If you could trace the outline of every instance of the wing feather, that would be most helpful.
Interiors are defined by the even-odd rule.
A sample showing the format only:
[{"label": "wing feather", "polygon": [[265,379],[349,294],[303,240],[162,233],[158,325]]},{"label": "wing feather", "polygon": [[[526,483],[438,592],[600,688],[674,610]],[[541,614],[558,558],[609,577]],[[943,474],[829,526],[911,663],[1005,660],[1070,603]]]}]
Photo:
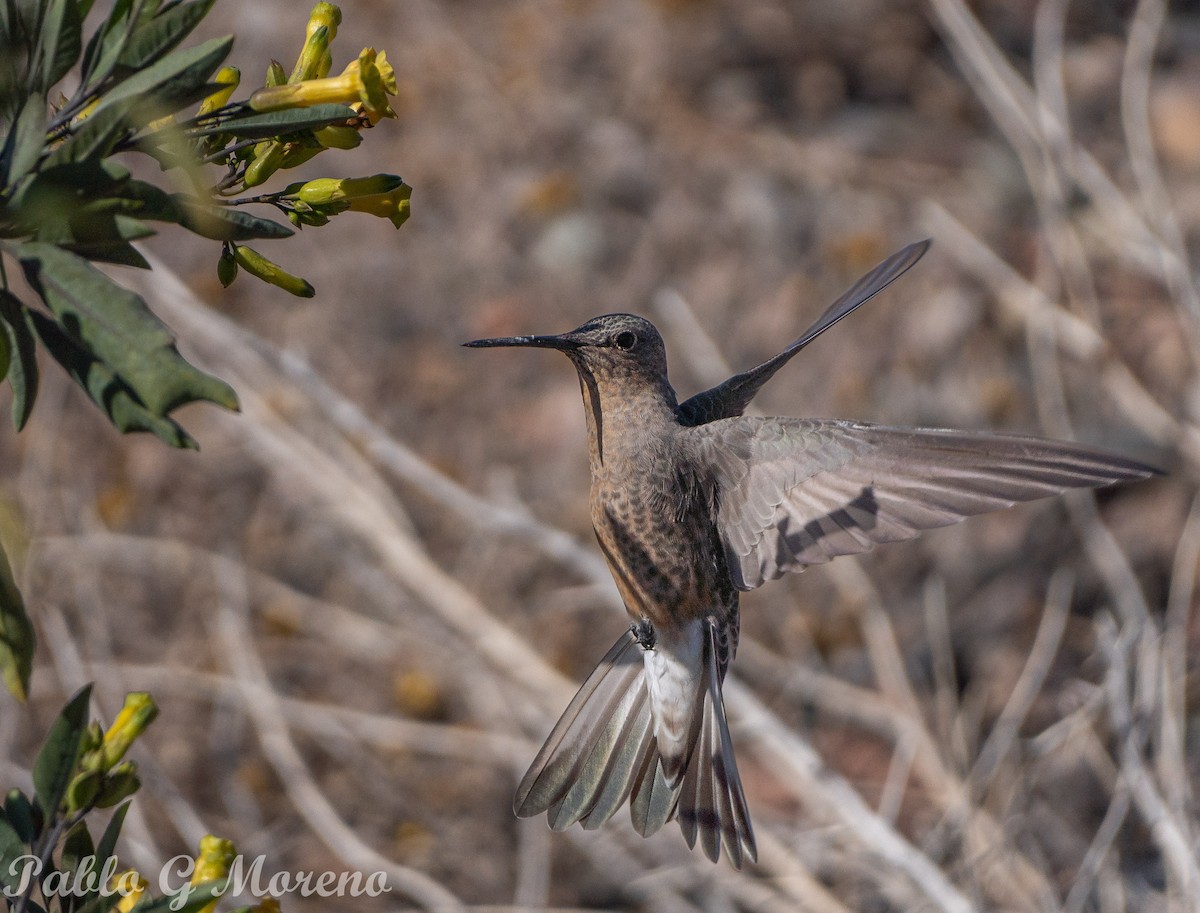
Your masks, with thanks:
[{"label": "wing feather", "polygon": [[1023,436],[986,434],[932,429],[904,429],[847,421],[739,417],[713,422],[691,432],[700,460],[716,481],[718,522],[735,582],[740,589],[751,589],[768,580],[841,555],[865,552],[877,544],[911,538],[922,530],[952,524],[966,517],[1053,495],[1069,488],[1106,485],[1156,474],[1158,470],[1133,460],[1082,445]]}]

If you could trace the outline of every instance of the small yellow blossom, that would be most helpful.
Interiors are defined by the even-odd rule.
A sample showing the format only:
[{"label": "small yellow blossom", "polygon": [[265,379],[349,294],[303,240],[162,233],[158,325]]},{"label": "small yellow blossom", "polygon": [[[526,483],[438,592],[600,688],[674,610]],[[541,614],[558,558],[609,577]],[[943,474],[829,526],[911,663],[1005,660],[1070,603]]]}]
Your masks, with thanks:
[{"label": "small yellow blossom", "polygon": [[396,94],[395,74],[384,53],[367,48],[339,76],[307,80],[302,82],[260,89],[251,96],[249,104],[252,109],[263,112],[334,103],[361,105],[362,113],[374,124],[382,117],[396,117],[386,98]]},{"label": "small yellow blossom", "polygon": [[358,197],[392,193],[403,185],[403,181],[399,176],[388,174],[377,174],[368,177],[339,179],[331,178],[316,179],[286,188],[286,194],[314,206],[351,200]]},{"label": "small yellow blossom", "polygon": [[124,707],[104,735],[100,750],[103,760],[103,768],[106,772],[119,762],[135,739],[141,735],[158,714],[158,708],[150,694],[143,692],[134,692],[126,696]]},{"label": "small yellow blossom", "polygon": [[122,896],[115,909],[121,913],[130,913],[143,897],[148,886],[147,882],[134,870],[130,869],[114,875],[110,881],[108,887],[110,891],[118,893]]},{"label": "small yellow blossom", "polygon": [[[237,853],[236,849],[232,841],[212,835],[205,835],[200,841],[196,858],[196,866],[189,883],[194,886],[210,881],[221,881],[227,878]],[[201,908],[197,913],[212,913],[216,908],[218,901],[214,899],[211,903]]]},{"label": "small yellow blossom", "polygon": [[195,869],[190,880],[193,886],[208,881],[224,879],[228,876],[230,868],[237,854],[236,848],[232,841],[209,834],[202,837],[199,843]]},{"label": "small yellow blossom", "polygon": [[240,83],[240,71],[237,67],[227,66],[221,68],[214,77],[213,82],[222,87],[204,100],[199,107],[198,115],[202,116],[225,106]]},{"label": "small yellow blossom", "polygon": [[405,184],[388,193],[356,197],[350,200],[349,210],[367,213],[387,219],[398,229],[409,218],[412,187]]},{"label": "small yellow blossom", "polygon": [[316,78],[326,77],[331,67],[332,62],[329,47],[336,36],[342,17],[341,11],[335,4],[320,2],[313,8],[306,30],[306,40],[288,83],[295,83]]}]

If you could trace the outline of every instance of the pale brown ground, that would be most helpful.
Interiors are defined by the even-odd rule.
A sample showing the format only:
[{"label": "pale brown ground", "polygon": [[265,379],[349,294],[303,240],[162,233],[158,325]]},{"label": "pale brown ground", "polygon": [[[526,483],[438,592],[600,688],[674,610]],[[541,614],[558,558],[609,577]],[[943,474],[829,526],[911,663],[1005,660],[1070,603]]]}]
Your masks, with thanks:
[{"label": "pale brown ground", "polygon": [[[957,909],[1157,910],[1194,870],[1198,621],[1191,608],[1197,529],[1182,537],[1197,478],[1195,357],[1200,317],[1163,279],[1174,252],[1166,212],[1139,161],[1136,76],[1121,78],[1133,8],[1101,14],[1074,3],[1056,48],[1054,3],[1042,8],[1040,57],[1033,53],[1037,4],[996,0],[975,5],[986,32],[1012,64],[1013,107],[998,86],[965,77],[987,54],[950,38],[954,1],[815,3],[661,0],[346,3],[335,65],[368,43],[386,49],[400,75],[399,122],[382,124],[357,153],[322,156],[305,175],[398,171],[414,186],[413,218],[401,231],[355,213],[263,250],[316,284],[318,297],[300,302],[243,276],[227,293],[215,281],[216,246],[169,232],[150,245],[205,303],[309,365],[378,427],[345,432],[313,403],[316,381],[244,359],[245,340],[191,327],[185,296],[156,292],[184,352],[237,385],[247,413],[233,418],[201,406],[181,414],[204,451],[178,454],[147,438],[119,438],[51,366],[29,429],[0,435],[0,495],[33,542],[22,584],[42,640],[29,710],[0,712],[3,783],[26,783],[33,744],[71,689],[92,678],[106,718],[126,690],[151,689],[163,711],[138,754],[147,780],[128,827],[127,860],[149,871],[211,831],[266,859],[266,871],[377,869],[380,857],[428,876],[465,904],[641,909]],[[688,854],[675,827],[643,843],[622,813],[600,834],[547,834],[543,820],[515,821],[511,789],[571,690],[520,645],[577,681],[625,625],[590,537],[582,412],[571,365],[553,353],[464,351],[459,342],[484,335],[564,331],[599,313],[631,309],[664,329],[676,387],[685,395],[775,352],[864,270],[897,247],[928,235],[935,247],[912,273],[805,352],[755,402],[764,412],[1067,435],[1161,464],[1170,477],[1088,499],[1032,504],[768,586],[744,599],[744,651],[729,709],[765,864],[739,875]],[[1200,225],[1200,20],[1190,8],[1170,14],[1154,64],[1150,111],[1166,190],[1190,261]],[[272,55],[291,65],[304,26],[305,4],[224,2],[207,29],[239,34],[233,59],[253,81]],[[377,462],[389,435],[480,500],[464,504]],[[406,907],[402,870],[381,900],[283,899],[284,910]],[[550,555],[546,531],[506,532],[488,505],[515,508],[568,535],[564,558]],[[1076,152],[1055,145],[1053,73],[1061,73]],[[1044,101],[1042,144],[1018,138],[1039,125],[1037,108],[1013,86],[1038,72]],[[803,743],[866,801],[847,804],[841,781],[816,779]],[[1024,670],[1044,674],[996,728]],[[1060,346],[1042,345],[1048,304],[1059,305]],[[1091,154],[1116,185],[1104,194],[1079,149]],[[1163,802],[1155,838],[1147,795]],[[1120,716],[1134,684],[1132,729]],[[1070,429],[1055,401],[1060,376]]]}]

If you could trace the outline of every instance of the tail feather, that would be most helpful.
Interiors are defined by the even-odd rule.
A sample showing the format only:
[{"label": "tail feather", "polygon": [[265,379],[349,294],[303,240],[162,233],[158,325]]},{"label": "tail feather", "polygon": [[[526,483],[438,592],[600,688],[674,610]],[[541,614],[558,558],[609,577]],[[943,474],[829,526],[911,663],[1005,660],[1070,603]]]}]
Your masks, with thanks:
[{"label": "tail feather", "polygon": [[643,662],[643,652],[632,632],[623,635],[591,674],[552,731],[518,788],[514,808],[520,818],[547,812],[550,826],[558,831],[580,821],[588,829],[597,828],[628,801],[635,830],[647,837],[675,817],[690,848],[699,841],[706,856],[716,862],[723,845],[733,866],[740,869],[746,857],[756,859],[756,846],[723,708],[716,624],[705,620],[700,695],[695,703],[694,746],[684,759],[684,768],[673,784],[664,771],[664,758],[659,748]]},{"label": "tail feather", "polygon": [[741,868],[744,855],[756,861],[757,849],[724,712],[717,662],[716,630],[709,624],[705,633],[705,690],[700,711],[703,717],[698,740],[681,787],[676,813],[686,841],[693,848],[698,835],[705,855],[716,862],[723,844],[734,868]]},{"label": "tail feather", "polygon": [[514,801],[514,810],[518,817],[530,817],[548,810],[562,799],[577,780],[580,770],[607,726],[622,697],[632,688],[640,687],[644,690],[641,652],[632,633],[626,632],[609,651],[588,678],[568,706],[538,753],[517,789]]},{"label": "tail feather", "polygon": [[615,811],[629,794],[634,759],[640,752],[640,740],[635,741],[641,707],[646,709],[647,723],[642,727],[643,735],[649,730],[646,688],[635,682],[611,707],[600,708],[608,717],[592,734],[592,747],[575,775],[575,779],[561,799],[549,811],[550,826],[555,830],[562,830],[592,813],[603,795],[606,804],[611,804],[615,794],[617,804],[611,810]]},{"label": "tail feather", "polygon": [[652,730],[652,716],[645,688],[640,688],[640,700],[628,725],[620,737],[624,742],[618,751],[614,753],[590,810],[581,821],[585,829],[597,829],[614,814],[630,797],[640,773],[654,757],[655,745]]},{"label": "tail feather", "polygon": [[638,777],[631,799],[630,809],[633,826],[641,836],[647,837],[657,832],[674,816],[679,792],[668,783],[658,749],[656,738],[652,737],[652,751]]}]

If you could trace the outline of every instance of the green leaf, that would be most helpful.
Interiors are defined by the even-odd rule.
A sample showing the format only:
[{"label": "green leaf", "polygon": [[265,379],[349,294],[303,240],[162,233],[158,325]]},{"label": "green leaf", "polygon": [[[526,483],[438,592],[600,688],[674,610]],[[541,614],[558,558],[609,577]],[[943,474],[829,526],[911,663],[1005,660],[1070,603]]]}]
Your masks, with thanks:
[{"label": "green leaf", "polygon": [[36,639],[33,627],[25,611],[24,604],[7,557],[0,547],[0,676],[11,693],[21,702],[26,701]]},{"label": "green leaf", "polygon": [[106,263],[147,270],[151,268],[149,263],[139,251],[126,241],[116,240],[117,241],[90,243],[74,243],[62,245],[65,249],[93,262]]},{"label": "green leaf", "polygon": [[[182,98],[191,99],[195,92],[207,86],[207,81],[227,55],[232,45],[232,37],[228,36],[209,40],[200,45],[171,53],[148,68],[137,72],[106,93],[92,115],[94,117],[111,106],[130,100],[138,100],[144,104],[148,95],[156,100],[155,108],[162,107],[173,111],[172,102]],[[163,112],[158,109],[151,117],[161,116]],[[179,105],[188,103],[180,100]]]},{"label": "green leaf", "polygon": [[116,0],[104,24],[93,34],[84,53],[82,67],[82,86],[93,87],[98,85],[109,76],[115,67],[134,26],[130,16],[132,0]]},{"label": "green leaf", "polygon": [[24,304],[7,290],[0,290],[0,329],[8,340],[11,356],[6,376],[13,394],[12,417],[16,430],[20,431],[28,421],[37,392],[39,376],[35,350],[35,341]]},{"label": "green leaf", "polygon": [[131,36],[119,58],[118,65],[137,70],[151,65],[187,37],[212,8],[215,0],[196,0],[196,2],[179,4],[160,13],[145,23],[138,26]]},{"label": "green leaf", "polygon": [[45,8],[41,34],[40,59],[40,81],[38,85],[41,94],[45,95],[75,64],[79,59],[82,47],[81,29],[82,24],[76,0],[49,0]]},{"label": "green leaf", "polygon": [[180,224],[202,237],[220,241],[244,241],[254,239],[278,239],[291,236],[294,232],[290,228],[272,220],[256,216],[244,211],[230,207],[204,205],[185,195],[176,195],[176,200],[180,204],[183,214]]},{"label": "green leaf", "polygon": [[72,697],[52,726],[45,742],[34,763],[33,776],[36,800],[48,821],[53,819],[60,805],[67,786],[73,774],[78,757],[82,738],[87,725],[91,687],[89,683]]},{"label": "green leaf", "polygon": [[0,378],[7,376],[10,365],[13,352],[13,347],[11,339],[7,333],[0,333]]},{"label": "green leaf", "polygon": [[[94,863],[95,848],[86,821],[81,820],[68,831],[63,843],[60,860],[60,869],[69,875],[77,871],[82,863],[91,856]],[[71,876],[68,881],[74,885],[79,885],[79,880]]]},{"label": "green leaf", "polygon": [[155,415],[142,404],[132,390],[92,353],[82,346],[61,326],[53,320],[37,312],[31,312],[33,325],[46,350],[88,394],[109,418],[116,428],[124,433],[142,431],[153,433],[168,444],[177,448],[198,449],[196,442],[180,425],[168,418]]},{"label": "green leaf", "polygon": [[109,894],[102,894],[92,897],[75,911],[75,913],[108,913],[116,907],[122,899],[121,893],[116,892]]},{"label": "green leaf", "polygon": [[6,797],[4,808],[4,816],[24,843],[30,844],[40,831],[39,813],[32,805],[28,797],[16,788],[10,790]]},{"label": "green leaf", "polygon": [[[135,908],[138,913],[195,913],[216,899],[222,896],[227,886],[226,880],[221,880],[204,882],[194,887],[188,885],[180,892],[153,899],[149,903],[143,902]],[[184,891],[189,892],[185,902],[179,904],[177,896]]]},{"label": "green leaf", "polygon": [[45,145],[45,132],[47,117],[47,107],[44,97],[34,94],[27,99],[5,141],[3,155],[5,186],[10,187],[23,179],[36,165]]},{"label": "green leaf", "polygon": [[4,820],[0,820],[0,886],[10,891],[18,887],[22,879],[22,865],[15,861],[20,857],[25,855],[29,852],[29,848],[21,838],[11,824]]},{"label": "green leaf", "polygon": [[268,139],[295,132],[314,129],[345,121],[355,116],[355,112],[349,107],[339,104],[323,104],[305,108],[296,108],[222,120],[217,123],[207,123],[201,127],[188,129],[189,134],[198,137],[216,134],[231,134],[243,139]]},{"label": "green leaf", "polygon": [[179,223],[183,216],[181,207],[173,195],[148,182],[134,179],[128,182],[121,192],[122,197],[137,205],[133,208],[127,209],[126,213],[144,219],[174,223]]},{"label": "green leaf", "polygon": [[107,862],[116,853],[116,845],[126,815],[130,806],[130,801],[126,801],[115,809],[103,834],[96,848],[97,867],[102,869]]},{"label": "green leaf", "polygon": [[104,157],[112,152],[117,143],[133,132],[134,127],[129,113],[137,103],[132,99],[126,99],[121,102],[105,106],[103,110],[96,109],[74,131],[69,137],[52,151],[46,161],[46,167]]},{"label": "green leaf", "polygon": [[28,279],[56,317],[58,324],[84,349],[100,361],[130,389],[139,402],[156,417],[164,417],[167,412],[184,403],[202,398],[234,410],[237,406],[236,394],[226,383],[193,367],[178,354],[171,334],[140,297],[119,286],[80,257],[51,245],[33,242],[17,246],[16,252]]}]

